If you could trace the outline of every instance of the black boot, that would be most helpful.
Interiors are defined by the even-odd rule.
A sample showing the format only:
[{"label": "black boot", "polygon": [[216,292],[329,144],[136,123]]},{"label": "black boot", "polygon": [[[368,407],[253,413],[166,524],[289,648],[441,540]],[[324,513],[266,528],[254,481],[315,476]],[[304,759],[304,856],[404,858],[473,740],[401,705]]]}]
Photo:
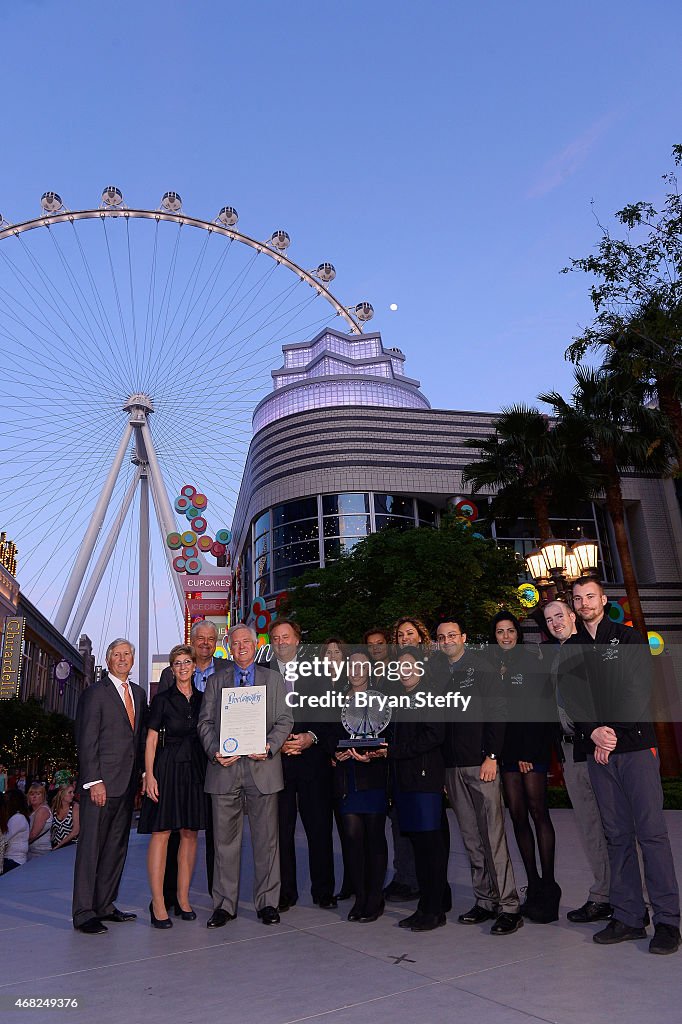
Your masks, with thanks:
[{"label": "black boot", "polygon": [[528,882],[526,893],[526,897],[520,908],[520,913],[525,917],[530,918],[540,900],[542,892],[540,880],[533,882]]},{"label": "black boot", "polygon": [[553,879],[551,882],[541,884],[540,894],[531,908],[527,915],[532,922],[544,924],[558,920],[559,905],[562,893],[561,888]]}]

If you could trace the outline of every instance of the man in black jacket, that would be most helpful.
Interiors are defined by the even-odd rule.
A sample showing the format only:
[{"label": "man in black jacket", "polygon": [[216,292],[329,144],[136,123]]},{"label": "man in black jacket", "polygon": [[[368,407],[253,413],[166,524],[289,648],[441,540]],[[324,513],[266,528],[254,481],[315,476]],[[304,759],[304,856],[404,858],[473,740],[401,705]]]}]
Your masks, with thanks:
[{"label": "man in black jacket", "polygon": [[446,786],[450,803],[456,815],[464,844],[470,859],[475,905],[457,918],[461,924],[477,924],[494,919],[491,935],[511,934],[523,926],[523,920],[505,833],[505,820],[498,760],[504,737],[504,698],[502,688],[492,674],[481,653],[465,650],[466,634],[461,622],[447,621],[439,624],[436,636],[440,651],[446,656],[447,664],[440,680],[444,690],[470,697],[466,711],[452,713],[446,727],[445,755],[446,759]]},{"label": "man in black jacket", "polygon": [[653,910],[655,933],[649,945],[650,952],[660,954],[674,953],[680,946],[680,904],[674,864],[663,811],[663,797],[655,732],[649,719],[650,679],[651,664],[647,641],[635,630],[616,623],[605,616],[606,595],[599,581],[581,578],[573,584],[574,608],[584,627],[585,661],[588,683],[595,710],[595,721],[581,722],[580,730],[588,746],[588,771],[601,814],[608,845],[611,874],[610,901],[613,907],[613,920],[592,938],[600,945],[645,938],[645,905],[636,847],[638,842],[642,853],[646,883]]},{"label": "man in black jacket", "polygon": [[[334,890],[332,770],[330,756],[325,744],[319,742],[320,727],[306,721],[306,711],[294,708],[294,726],[291,734],[281,749],[284,787],[279,793],[279,845],[281,886],[279,910],[283,912],[296,904],[298,897],[296,867],[295,834],[297,817],[300,813],[308,844],[312,902],[326,910],[337,906]],[[273,655],[268,662],[268,667],[282,675],[286,693],[305,691],[310,685],[315,686],[315,680],[308,680],[299,674],[301,630],[296,622],[278,618],[269,631]]]}]

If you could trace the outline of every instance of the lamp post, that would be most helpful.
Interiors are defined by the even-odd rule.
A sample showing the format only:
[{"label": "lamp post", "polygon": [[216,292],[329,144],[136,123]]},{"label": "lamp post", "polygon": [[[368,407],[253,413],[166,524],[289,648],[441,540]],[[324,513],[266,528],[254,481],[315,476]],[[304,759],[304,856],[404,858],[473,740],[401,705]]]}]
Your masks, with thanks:
[{"label": "lamp post", "polygon": [[527,555],[525,561],[527,570],[542,595],[542,603],[545,604],[555,596],[562,598],[566,595],[567,586],[582,576],[596,576],[598,568],[598,546],[595,541],[583,540],[577,542],[568,550],[564,542],[552,538]]}]

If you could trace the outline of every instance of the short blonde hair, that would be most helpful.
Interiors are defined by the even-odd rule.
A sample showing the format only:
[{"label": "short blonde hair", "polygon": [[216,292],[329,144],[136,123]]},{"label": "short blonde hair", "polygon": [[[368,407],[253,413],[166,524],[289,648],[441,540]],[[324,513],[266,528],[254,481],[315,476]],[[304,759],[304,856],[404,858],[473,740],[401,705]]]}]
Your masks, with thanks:
[{"label": "short blonde hair", "polygon": [[190,645],[178,644],[173,647],[169,655],[169,663],[172,667],[173,662],[179,655],[183,654],[191,658],[192,662],[196,664],[196,655],[194,647]]}]

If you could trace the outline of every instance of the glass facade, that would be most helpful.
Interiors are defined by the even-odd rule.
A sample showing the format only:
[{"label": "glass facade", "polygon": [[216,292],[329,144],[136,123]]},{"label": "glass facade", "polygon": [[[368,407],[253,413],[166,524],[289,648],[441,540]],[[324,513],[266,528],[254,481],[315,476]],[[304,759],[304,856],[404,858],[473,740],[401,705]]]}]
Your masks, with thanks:
[{"label": "glass facade", "polygon": [[429,408],[429,404],[419,391],[406,386],[379,379],[372,381],[344,377],[338,380],[326,380],[315,383],[303,383],[288,390],[277,390],[258,406],[253,416],[253,432],[257,432],[268,424],[291,414],[311,409],[339,406],[370,406],[421,409]]},{"label": "glass facade", "polygon": [[437,511],[435,507],[411,496],[368,493],[339,493],[303,498],[276,506],[261,515],[252,523],[251,536],[244,547],[241,558],[241,589],[242,607],[247,607],[254,597],[264,597],[284,591],[291,581],[311,569],[329,564],[351,550],[362,539],[372,533],[388,527],[404,529],[437,525]]}]

